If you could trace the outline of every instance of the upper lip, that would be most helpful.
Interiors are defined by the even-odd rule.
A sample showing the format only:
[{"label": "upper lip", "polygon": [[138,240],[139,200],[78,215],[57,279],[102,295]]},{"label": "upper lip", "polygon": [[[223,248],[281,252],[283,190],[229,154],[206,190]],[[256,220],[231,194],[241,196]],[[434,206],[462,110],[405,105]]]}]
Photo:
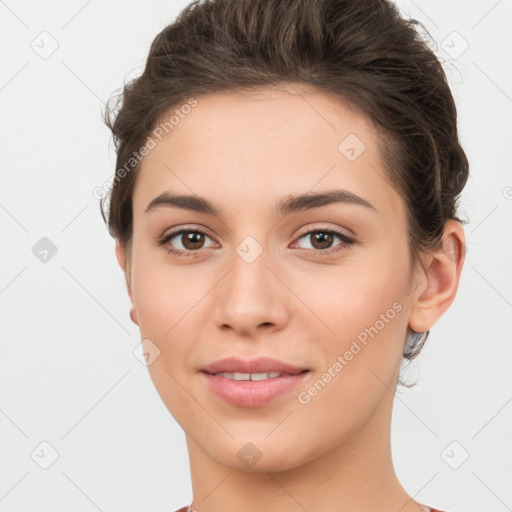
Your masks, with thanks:
[{"label": "upper lip", "polygon": [[273,371],[288,374],[298,374],[309,369],[304,368],[271,358],[267,357],[261,357],[250,360],[244,360],[233,356],[218,360],[200,369],[204,372],[211,374],[227,372],[252,373],[267,373]]}]

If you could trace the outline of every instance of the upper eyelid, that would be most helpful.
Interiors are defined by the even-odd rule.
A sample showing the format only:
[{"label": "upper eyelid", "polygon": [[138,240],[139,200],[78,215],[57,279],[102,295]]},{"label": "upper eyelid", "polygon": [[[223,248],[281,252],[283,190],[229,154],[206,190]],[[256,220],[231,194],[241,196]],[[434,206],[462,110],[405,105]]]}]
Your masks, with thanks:
[{"label": "upper eyelid", "polygon": [[213,239],[214,237],[208,233],[208,229],[202,226],[199,227],[195,226],[191,226],[183,225],[175,228],[171,228],[170,232],[166,232],[158,239],[162,240],[167,238],[176,236],[185,232],[199,232],[208,236]]},{"label": "upper eyelid", "polygon": [[339,233],[339,235],[346,236],[344,237],[351,239],[355,239],[352,235],[345,233],[343,229],[347,229],[345,228],[332,227],[324,226],[320,226],[318,227],[313,227],[308,228],[303,231],[300,232],[294,237],[299,238],[303,236],[312,232],[322,231]]}]

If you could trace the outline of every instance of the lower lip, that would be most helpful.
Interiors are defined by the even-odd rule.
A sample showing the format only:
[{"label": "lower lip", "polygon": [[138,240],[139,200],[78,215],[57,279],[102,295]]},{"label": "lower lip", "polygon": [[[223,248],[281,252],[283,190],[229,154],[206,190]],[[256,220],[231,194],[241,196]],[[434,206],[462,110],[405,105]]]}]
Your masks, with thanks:
[{"label": "lower lip", "polygon": [[202,372],[211,390],[228,402],[233,405],[244,407],[258,407],[266,404],[301,384],[309,372],[308,371],[295,375],[288,375],[271,379],[267,379],[258,381],[238,381]]}]

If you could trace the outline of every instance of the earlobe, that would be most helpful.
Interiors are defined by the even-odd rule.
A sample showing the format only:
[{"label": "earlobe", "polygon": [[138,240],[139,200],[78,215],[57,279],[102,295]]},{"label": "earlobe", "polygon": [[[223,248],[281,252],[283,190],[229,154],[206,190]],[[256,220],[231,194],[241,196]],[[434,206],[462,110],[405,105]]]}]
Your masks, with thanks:
[{"label": "earlobe", "polygon": [[133,322],[139,326],[137,314],[134,304],[131,290],[130,275],[130,266],[126,256],[126,252],[121,243],[117,238],[116,243],[115,251],[117,260],[125,276],[125,280],[128,294],[130,299],[131,304],[130,311],[130,317]]},{"label": "earlobe", "polygon": [[133,304],[132,305],[130,309],[130,317],[133,322],[137,325],[139,325],[137,313],[135,308]]},{"label": "earlobe", "polygon": [[416,287],[416,291],[413,297],[413,303],[409,320],[409,326],[413,331],[422,332],[429,330],[446,311],[450,306],[455,298],[465,257],[465,238],[462,225],[453,219],[446,222],[441,247],[430,255],[428,266],[424,270]]},{"label": "earlobe", "polygon": [[117,239],[116,238],[116,243],[115,250],[116,258],[123,272],[126,272],[126,262],[125,251],[122,246],[121,242]]}]

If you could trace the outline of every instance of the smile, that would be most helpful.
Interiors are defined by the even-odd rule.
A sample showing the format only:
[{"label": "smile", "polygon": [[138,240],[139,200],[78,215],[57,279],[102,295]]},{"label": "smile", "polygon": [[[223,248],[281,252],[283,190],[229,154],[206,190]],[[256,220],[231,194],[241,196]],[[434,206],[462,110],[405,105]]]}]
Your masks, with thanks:
[{"label": "smile", "polygon": [[249,380],[254,381],[258,381],[277,378],[283,375],[290,375],[275,371],[277,372],[257,373],[249,373],[233,372],[229,372],[215,373],[214,375],[226,378],[227,379],[239,381],[247,381]]}]

